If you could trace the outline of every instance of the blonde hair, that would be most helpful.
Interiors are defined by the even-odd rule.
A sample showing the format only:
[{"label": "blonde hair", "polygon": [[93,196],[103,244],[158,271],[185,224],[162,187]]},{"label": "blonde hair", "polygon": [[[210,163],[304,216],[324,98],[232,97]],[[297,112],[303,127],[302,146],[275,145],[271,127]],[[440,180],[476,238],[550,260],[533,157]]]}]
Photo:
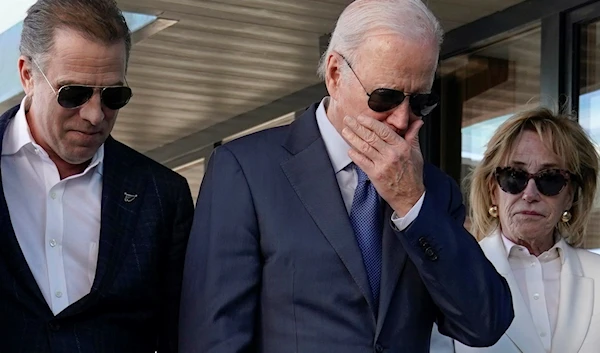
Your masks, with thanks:
[{"label": "blonde hair", "polygon": [[471,183],[469,200],[470,204],[471,232],[479,240],[490,234],[498,225],[498,218],[491,217],[488,211],[492,204],[492,193],[496,183],[494,176],[495,168],[503,165],[509,156],[517,139],[524,130],[528,130],[536,132],[544,144],[565,162],[565,167],[576,176],[570,185],[574,188],[574,203],[570,210],[572,217],[570,221],[565,223],[560,222],[557,226],[560,235],[572,246],[579,247],[583,246],[586,229],[596,190],[599,156],[593,143],[585,131],[571,116],[564,114],[556,114],[545,108],[537,108],[516,114],[503,123],[496,131],[487,146],[483,159],[473,171],[470,177]]}]

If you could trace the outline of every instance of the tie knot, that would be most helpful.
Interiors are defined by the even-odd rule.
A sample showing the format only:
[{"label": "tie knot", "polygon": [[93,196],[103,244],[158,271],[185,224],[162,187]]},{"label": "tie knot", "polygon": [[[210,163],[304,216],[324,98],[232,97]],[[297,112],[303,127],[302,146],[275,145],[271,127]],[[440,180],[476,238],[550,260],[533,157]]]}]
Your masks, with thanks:
[{"label": "tie knot", "polygon": [[357,173],[358,178],[358,182],[359,184],[364,183],[369,180],[369,178],[365,172],[359,167],[357,165],[353,164],[353,166]]}]

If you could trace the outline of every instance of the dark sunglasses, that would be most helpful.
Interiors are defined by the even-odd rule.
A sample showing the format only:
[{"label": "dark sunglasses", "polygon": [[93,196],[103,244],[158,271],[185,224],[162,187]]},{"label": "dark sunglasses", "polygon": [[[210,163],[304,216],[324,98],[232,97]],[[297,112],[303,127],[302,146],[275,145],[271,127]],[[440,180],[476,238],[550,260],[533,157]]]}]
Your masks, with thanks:
[{"label": "dark sunglasses", "polygon": [[539,192],[546,196],[554,196],[559,194],[567,184],[569,180],[575,180],[575,175],[566,170],[558,169],[548,169],[542,170],[534,174],[521,170],[510,167],[497,167],[494,173],[496,180],[503,191],[512,194],[518,194],[524,191],[530,179],[534,179],[537,188]]},{"label": "dark sunglasses", "polygon": [[80,85],[66,85],[61,87],[56,93],[57,97],[57,102],[63,107],[69,109],[77,108],[88,102],[94,94],[95,89],[100,89],[101,101],[107,108],[114,110],[120,109],[126,105],[132,96],[132,92],[130,88],[125,86],[113,86],[103,87]]},{"label": "dark sunglasses", "polygon": [[56,91],[36,61],[32,59],[32,60],[50,87],[57,97],[58,104],[64,108],[71,109],[77,108],[83,105],[89,101],[93,95],[95,90],[99,89],[102,104],[112,110],[118,110],[125,106],[129,101],[132,96],[132,90],[126,86],[109,86],[105,87],[82,85],[65,85],[60,87],[58,91]]},{"label": "dark sunglasses", "polygon": [[339,54],[346,63],[355,76],[369,98],[368,103],[369,108],[374,111],[379,113],[388,111],[400,105],[406,97],[409,97],[409,104],[412,112],[416,115],[421,117],[430,114],[439,103],[439,97],[433,92],[425,94],[407,94],[401,91],[387,88],[379,88],[369,93],[348,61],[343,55]]}]

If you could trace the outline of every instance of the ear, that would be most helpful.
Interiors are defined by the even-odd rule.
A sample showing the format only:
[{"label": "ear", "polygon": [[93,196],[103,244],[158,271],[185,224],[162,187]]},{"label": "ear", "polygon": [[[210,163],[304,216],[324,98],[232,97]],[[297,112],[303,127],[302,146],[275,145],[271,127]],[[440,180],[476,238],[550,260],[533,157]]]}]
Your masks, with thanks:
[{"label": "ear", "polygon": [[341,85],[342,77],[342,60],[340,56],[334,52],[330,52],[327,58],[325,77],[325,83],[329,94],[334,100],[338,100],[339,89]]},{"label": "ear", "polygon": [[26,56],[21,55],[18,60],[18,67],[21,83],[24,91],[27,96],[31,96],[33,92],[34,82],[33,78],[33,74],[31,66],[31,61]]}]

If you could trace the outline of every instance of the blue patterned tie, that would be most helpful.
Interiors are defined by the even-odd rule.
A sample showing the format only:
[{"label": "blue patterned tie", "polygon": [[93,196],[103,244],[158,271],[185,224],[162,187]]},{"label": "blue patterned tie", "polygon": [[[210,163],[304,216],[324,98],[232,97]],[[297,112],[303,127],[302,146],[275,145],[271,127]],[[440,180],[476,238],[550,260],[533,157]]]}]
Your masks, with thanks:
[{"label": "blue patterned tie", "polygon": [[351,208],[350,216],[350,220],[353,227],[358,244],[362,254],[364,265],[366,269],[371,291],[376,308],[378,304],[380,288],[382,259],[382,224],[380,198],[375,188],[370,181],[366,173],[357,166],[353,164],[358,176],[358,184],[354,196]]}]

